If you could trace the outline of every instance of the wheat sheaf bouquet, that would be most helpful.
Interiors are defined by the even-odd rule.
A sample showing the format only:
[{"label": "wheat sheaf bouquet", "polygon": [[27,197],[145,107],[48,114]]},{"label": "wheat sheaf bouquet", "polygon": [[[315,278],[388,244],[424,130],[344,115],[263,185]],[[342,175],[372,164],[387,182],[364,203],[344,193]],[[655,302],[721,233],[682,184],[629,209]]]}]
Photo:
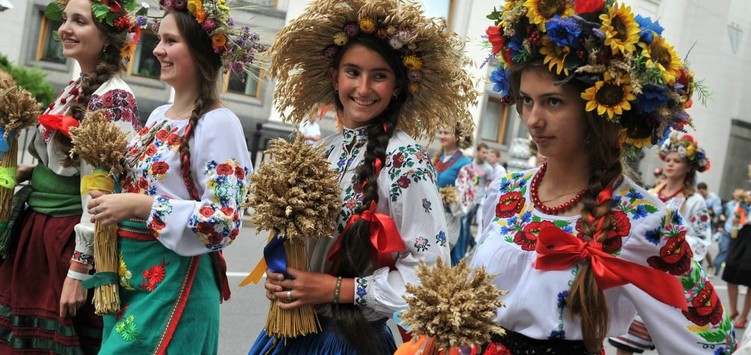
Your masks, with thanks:
[{"label": "wheat sheaf bouquet", "polygon": [[24,128],[34,125],[41,112],[41,107],[28,91],[18,86],[9,75],[4,75],[0,80],[0,257],[6,256],[11,243],[9,233],[6,233],[11,215],[13,199],[16,183],[18,147],[17,133]]},{"label": "wheat sheaf bouquet", "polygon": [[[76,154],[82,160],[95,168],[93,174],[81,177],[81,192],[85,194],[93,190],[98,190],[108,194],[113,192],[115,185],[113,176],[117,176],[123,172],[123,167],[121,163],[127,144],[127,136],[113,123],[108,120],[104,111],[99,110],[89,113],[79,126],[70,129],[72,144],[71,155]],[[94,300],[95,312],[100,315],[117,313],[120,309],[120,301],[117,282],[119,266],[117,247],[117,225],[102,226],[100,221],[96,221],[94,239],[94,257],[97,272],[92,279],[87,280],[87,284],[95,287]]]},{"label": "wheat sheaf bouquet", "polygon": [[[271,271],[285,273],[287,266],[297,269],[307,271],[306,249],[305,244],[306,238],[327,237],[332,236],[341,207],[340,190],[337,173],[331,169],[329,163],[324,156],[321,147],[315,147],[305,143],[302,134],[298,134],[292,143],[279,139],[272,141],[269,148],[264,152],[271,155],[271,159],[264,162],[251,177],[250,196],[248,204],[254,211],[252,218],[258,229],[271,231],[274,235],[264,250],[264,259],[240,286],[245,285],[249,282],[257,283],[267,264]],[[265,329],[267,334],[281,338],[289,338],[316,333],[320,330],[313,305],[306,305],[290,310],[282,310],[277,305],[278,299],[271,304]],[[286,257],[286,264],[280,260]]]},{"label": "wheat sheaf bouquet", "polygon": [[483,267],[473,270],[463,260],[454,267],[447,265],[439,258],[437,264],[432,268],[423,263],[419,264],[416,270],[420,285],[409,284],[405,287],[410,295],[404,297],[409,308],[400,314],[401,320],[415,336],[413,340],[402,345],[395,354],[402,355],[413,355],[424,344],[422,355],[449,354],[453,348],[464,346],[479,346],[490,341],[492,334],[505,335],[504,329],[492,322],[498,308],[504,306],[499,297],[508,292],[498,290],[492,283],[493,275],[487,273]]}]

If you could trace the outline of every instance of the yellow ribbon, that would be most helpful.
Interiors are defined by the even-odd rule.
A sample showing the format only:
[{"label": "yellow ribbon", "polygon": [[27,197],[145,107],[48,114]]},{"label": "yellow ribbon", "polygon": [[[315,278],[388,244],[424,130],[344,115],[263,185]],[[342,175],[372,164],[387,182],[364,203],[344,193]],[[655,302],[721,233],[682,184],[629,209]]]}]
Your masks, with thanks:
[{"label": "yellow ribbon", "polygon": [[[264,274],[267,268],[267,264],[264,256],[260,260],[254,268],[242,281],[239,285],[241,287],[247,286],[249,283],[258,284],[260,280]],[[273,239],[274,233],[270,233],[267,239],[267,243]]]},{"label": "yellow ribbon", "polygon": [[80,187],[82,195],[86,195],[92,190],[97,190],[109,193],[113,191],[115,184],[114,179],[110,177],[109,172],[102,169],[97,168],[91,175],[86,175],[81,178],[81,187]]},{"label": "yellow ribbon", "polygon": [[13,189],[16,184],[16,177],[17,167],[0,167],[0,187],[8,189]]}]

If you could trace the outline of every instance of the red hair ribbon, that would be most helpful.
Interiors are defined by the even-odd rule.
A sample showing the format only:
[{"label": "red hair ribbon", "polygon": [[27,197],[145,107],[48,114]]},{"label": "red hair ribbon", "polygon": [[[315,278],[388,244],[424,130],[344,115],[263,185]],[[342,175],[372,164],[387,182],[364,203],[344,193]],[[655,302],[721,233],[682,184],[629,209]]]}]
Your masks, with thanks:
[{"label": "red hair ribbon", "polygon": [[616,257],[603,251],[600,243],[583,241],[575,236],[556,227],[545,227],[540,231],[536,245],[537,257],[534,267],[540,270],[564,270],[584,259],[589,259],[594,276],[598,286],[603,290],[627,284],[632,284],[650,295],[662,303],[687,311],[687,304],[681,282],[675,277],[667,273],[639,264]]},{"label": "red hair ribbon", "polygon": [[39,116],[38,121],[45,129],[50,130],[55,130],[60,132],[69,138],[70,138],[70,128],[74,127],[78,127],[80,122],[74,117],[63,115],[44,114]]}]

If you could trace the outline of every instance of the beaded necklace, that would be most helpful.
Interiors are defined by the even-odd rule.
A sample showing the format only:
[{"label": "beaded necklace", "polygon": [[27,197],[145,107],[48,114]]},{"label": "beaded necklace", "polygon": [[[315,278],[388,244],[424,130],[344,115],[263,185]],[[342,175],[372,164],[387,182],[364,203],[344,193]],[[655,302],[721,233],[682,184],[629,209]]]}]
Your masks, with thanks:
[{"label": "beaded necklace", "polygon": [[568,201],[560,205],[552,207],[549,207],[543,204],[539,197],[538,192],[539,186],[547,168],[547,163],[544,163],[540,168],[538,172],[534,177],[531,183],[531,188],[530,192],[532,201],[535,207],[544,213],[552,215],[556,215],[570,209],[578,203],[586,192],[585,188]]},{"label": "beaded necklace", "polygon": [[661,193],[665,188],[668,185],[665,185],[659,190],[658,195],[657,193],[659,199],[664,203],[665,203],[673,198],[678,195],[678,194],[683,192],[684,188],[685,187],[682,187],[669,196],[663,197]]}]

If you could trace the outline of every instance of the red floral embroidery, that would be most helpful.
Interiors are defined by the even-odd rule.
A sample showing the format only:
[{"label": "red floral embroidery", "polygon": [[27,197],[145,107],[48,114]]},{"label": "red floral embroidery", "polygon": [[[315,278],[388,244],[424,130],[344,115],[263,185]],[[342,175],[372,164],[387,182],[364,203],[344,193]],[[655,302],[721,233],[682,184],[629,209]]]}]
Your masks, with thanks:
[{"label": "red floral embroidery", "polygon": [[404,189],[408,188],[411,182],[411,181],[408,177],[403,175],[397,180],[397,183],[400,188]]},{"label": "red floral embroidery", "polygon": [[146,190],[149,188],[149,184],[147,180],[145,178],[141,177],[139,180],[138,185],[141,190]]},{"label": "red floral embroidery", "polygon": [[213,227],[210,223],[206,222],[199,222],[196,227],[199,233],[207,235],[215,231]]},{"label": "red floral embroidery", "polygon": [[234,171],[233,167],[228,164],[224,163],[218,165],[216,170],[218,175],[229,175],[234,173]]},{"label": "red floral embroidery", "polygon": [[521,246],[523,250],[530,251],[535,250],[537,240],[540,230],[546,227],[556,227],[553,223],[549,221],[544,221],[540,222],[532,222],[526,225],[522,231],[517,232],[515,236],[513,242]]},{"label": "red floral embroidery", "polygon": [[[611,231],[608,233],[608,237],[602,242],[603,251],[610,253],[614,253],[621,249],[622,245],[622,238],[628,235],[631,229],[630,221],[627,214],[620,210],[612,211]],[[577,236],[581,239],[581,219],[577,220],[575,228],[577,232]]]},{"label": "red floral embroidery", "polygon": [[228,207],[223,207],[219,210],[226,216],[232,216],[235,212],[236,211],[232,208]]},{"label": "red floral embroidery", "polygon": [[660,249],[660,256],[653,256],[647,259],[648,264],[652,267],[661,270],[666,271],[673,275],[684,275],[689,269],[693,254],[689,246],[685,241],[685,230],[683,230],[677,236],[669,238],[665,246]]},{"label": "red floral embroidery", "polygon": [[703,326],[709,323],[715,325],[723,320],[722,313],[723,313],[723,309],[711,282],[707,281],[704,289],[701,290],[691,302],[688,311],[684,311],[682,312],[686,318],[698,325]]},{"label": "red floral embroidery", "polygon": [[146,149],[145,151],[145,155],[149,157],[150,157],[157,153],[157,148],[154,144],[150,144]]},{"label": "red floral embroidery", "polygon": [[235,239],[239,234],[239,229],[233,229],[230,233],[229,237],[231,241],[232,240],[236,240]]},{"label": "red floral embroidery", "polygon": [[164,221],[161,220],[161,218],[155,217],[153,218],[152,219],[152,228],[157,232],[162,230],[163,228],[164,230],[165,225]]},{"label": "red floral embroidery", "polygon": [[214,213],[214,209],[208,206],[205,206],[200,209],[200,214],[205,217],[211,217]]},{"label": "red floral embroidery", "polygon": [[166,141],[167,140],[169,136],[169,132],[163,129],[160,129],[156,134],[156,138],[162,141]]},{"label": "red floral embroidery", "polygon": [[498,202],[496,206],[496,216],[499,218],[508,218],[519,213],[522,209],[525,203],[525,199],[520,192],[508,192],[500,197]]},{"label": "red floral embroidery", "polygon": [[154,291],[157,286],[165,279],[166,273],[165,266],[169,265],[169,263],[165,263],[164,258],[161,263],[157,264],[146,270],[142,272],[143,281],[139,287],[144,290],[150,292]]},{"label": "red floral embroidery", "polygon": [[159,162],[154,162],[151,167],[153,174],[158,175],[164,174],[168,171],[169,167],[169,166],[166,162],[158,161]]},{"label": "red floral embroidery", "polygon": [[215,232],[211,232],[208,239],[210,244],[219,244],[221,243],[223,239],[221,235],[219,233]]},{"label": "red floral embroidery", "polygon": [[180,144],[182,140],[181,136],[173,133],[169,135],[169,136],[167,139],[167,145],[171,146],[175,146]]},{"label": "red floral embroidery", "polygon": [[405,160],[405,159],[404,155],[400,152],[393,157],[393,166],[396,168],[400,168],[402,167]]},{"label": "red floral embroidery", "polygon": [[238,166],[236,167],[235,168],[235,176],[239,179],[244,179],[245,177],[245,173],[243,167]]}]

